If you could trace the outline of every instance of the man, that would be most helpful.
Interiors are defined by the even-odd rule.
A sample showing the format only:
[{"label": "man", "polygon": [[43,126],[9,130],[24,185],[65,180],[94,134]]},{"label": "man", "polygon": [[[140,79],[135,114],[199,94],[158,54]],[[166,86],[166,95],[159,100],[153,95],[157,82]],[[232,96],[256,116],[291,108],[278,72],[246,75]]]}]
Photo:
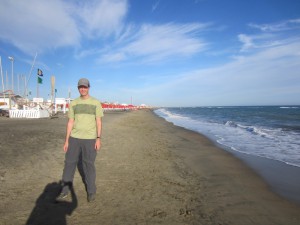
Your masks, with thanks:
[{"label": "man", "polygon": [[[88,79],[83,78],[78,81],[78,89],[81,96],[72,101],[69,108],[68,117],[69,119],[67,125],[65,143],[63,148],[65,152],[65,163],[62,178],[63,183],[68,183],[72,182],[80,155],[82,156],[82,165],[87,193],[87,200],[90,202],[95,200],[96,188],[95,179],[96,181],[96,172],[94,163],[97,153],[101,146],[101,137],[102,125],[101,118],[103,115],[101,104],[98,100],[89,95],[90,84]],[[69,186],[64,184],[62,190],[57,199],[58,201],[67,197],[69,193]]]}]

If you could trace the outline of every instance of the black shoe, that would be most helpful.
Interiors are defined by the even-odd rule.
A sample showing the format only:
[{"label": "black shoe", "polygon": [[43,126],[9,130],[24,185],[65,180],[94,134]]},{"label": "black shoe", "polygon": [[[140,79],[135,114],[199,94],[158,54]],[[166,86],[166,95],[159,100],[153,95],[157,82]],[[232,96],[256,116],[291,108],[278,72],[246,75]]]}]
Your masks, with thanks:
[{"label": "black shoe", "polygon": [[92,202],[95,201],[96,197],[96,195],[94,194],[88,194],[88,199],[87,197],[88,202]]}]

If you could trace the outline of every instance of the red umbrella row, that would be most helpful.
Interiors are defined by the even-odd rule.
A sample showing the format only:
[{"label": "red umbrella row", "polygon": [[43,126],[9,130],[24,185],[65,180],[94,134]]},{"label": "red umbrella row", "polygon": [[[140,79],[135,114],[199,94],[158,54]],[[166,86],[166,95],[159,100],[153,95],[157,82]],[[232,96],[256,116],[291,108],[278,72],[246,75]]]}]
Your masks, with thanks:
[{"label": "red umbrella row", "polygon": [[111,103],[100,103],[102,104],[102,108],[105,110],[135,110],[139,108],[139,107],[132,105],[119,104]]}]

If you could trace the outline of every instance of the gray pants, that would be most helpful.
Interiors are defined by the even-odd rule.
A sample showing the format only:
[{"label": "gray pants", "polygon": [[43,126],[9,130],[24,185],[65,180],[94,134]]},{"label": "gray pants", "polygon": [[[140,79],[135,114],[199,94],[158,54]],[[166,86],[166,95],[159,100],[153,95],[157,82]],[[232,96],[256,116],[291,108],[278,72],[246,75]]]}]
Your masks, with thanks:
[{"label": "gray pants", "polygon": [[[65,156],[65,163],[62,178],[63,182],[73,182],[75,171],[80,157],[82,157],[82,168],[83,172],[82,176],[86,186],[87,194],[96,194],[96,186],[95,182],[96,178],[96,172],[94,163],[96,158],[97,152],[95,149],[95,139],[80,139],[69,137],[69,143],[68,150]],[[68,186],[64,186],[62,192],[66,193],[69,191]]]}]

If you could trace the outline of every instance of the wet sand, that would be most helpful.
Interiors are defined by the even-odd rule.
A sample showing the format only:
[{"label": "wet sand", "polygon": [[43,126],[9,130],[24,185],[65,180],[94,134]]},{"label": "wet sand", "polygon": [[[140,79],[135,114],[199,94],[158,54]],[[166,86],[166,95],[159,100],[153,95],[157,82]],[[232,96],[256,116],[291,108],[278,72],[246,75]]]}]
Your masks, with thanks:
[{"label": "wet sand", "polygon": [[107,225],[114,224],[165,224],[242,225],[274,225],[278,224],[287,225],[300,224],[300,207],[274,193],[263,179],[255,173],[240,160],[216,146],[204,136],[175,126],[154,115],[152,111],[145,111],[106,113],[103,122],[103,130],[102,147],[96,158],[97,178],[97,200],[92,203],[87,203],[85,189],[78,171],[76,172],[74,182],[74,197],[66,202],[56,203],[54,200],[59,191],[59,181],[61,177],[64,159],[63,144],[67,119],[63,117],[52,119],[14,119],[0,118],[0,224],[71,224]]},{"label": "wet sand", "polygon": [[278,161],[261,157],[246,154],[234,151],[229,151],[235,156],[242,160],[247,165],[251,168],[258,174],[267,182],[271,189],[277,193],[281,196],[295,203],[300,207],[300,168],[296,166],[290,165],[283,162]]}]

